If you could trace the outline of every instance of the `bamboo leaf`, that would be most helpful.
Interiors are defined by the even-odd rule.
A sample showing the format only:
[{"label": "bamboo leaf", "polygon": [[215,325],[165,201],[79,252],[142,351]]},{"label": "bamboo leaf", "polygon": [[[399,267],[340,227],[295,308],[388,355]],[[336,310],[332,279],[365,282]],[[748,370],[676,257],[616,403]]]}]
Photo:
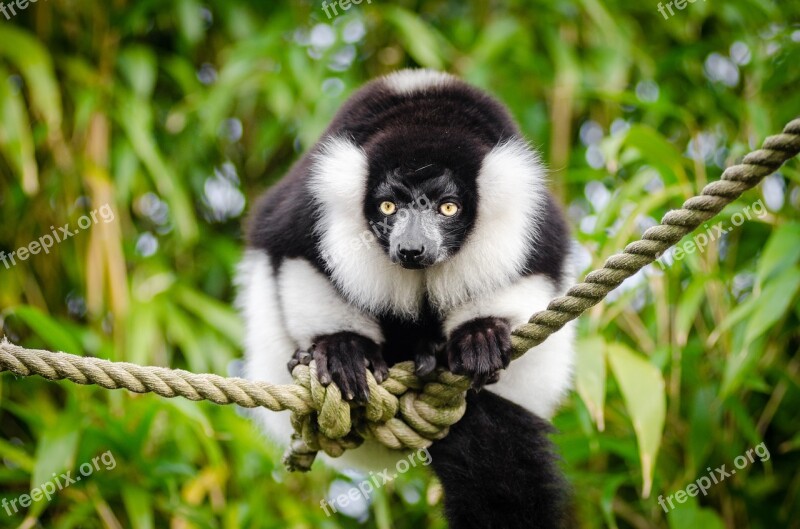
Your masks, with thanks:
[{"label": "bamboo leaf", "polygon": [[38,168],[35,157],[35,151],[31,125],[22,94],[13,86],[5,69],[0,64],[0,150],[18,175],[24,192],[29,195],[35,194],[39,190]]},{"label": "bamboo leaf", "polygon": [[384,7],[386,19],[396,27],[400,38],[409,54],[416,62],[422,66],[438,70],[444,69],[446,62],[446,49],[444,44],[445,40],[434,28],[415,13],[399,7]]},{"label": "bamboo leaf", "polygon": [[606,390],[606,344],[602,337],[597,336],[581,340],[576,347],[577,352],[576,369],[576,389],[581,398],[586,405],[599,431],[605,430],[604,415],[604,406]]},{"label": "bamboo leaf", "polygon": [[646,360],[621,344],[609,344],[608,349],[608,356],[611,368],[619,385],[638,440],[643,485],[642,496],[648,498],[651,490],[656,459],[659,450],[666,414],[665,385],[661,372]]},{"label": "bamboo leaf", "polygon": [[52,59],[47,49],[35,36],[11,24],[3,23],[0,27],[0,56],[5,56],[21,73],[30,92],[32,105],[38,114],[43,117],[51,129],[56,129],[61,126],[62,118],[62,108],[59,89],[54,71]]}]

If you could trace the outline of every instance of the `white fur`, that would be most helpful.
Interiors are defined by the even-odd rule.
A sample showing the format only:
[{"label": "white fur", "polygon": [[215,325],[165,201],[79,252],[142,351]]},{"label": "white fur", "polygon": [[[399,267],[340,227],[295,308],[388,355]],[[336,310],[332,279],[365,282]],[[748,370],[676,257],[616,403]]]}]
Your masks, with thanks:
[{"label": "white fur", "polygon": [[458,78],[446,73],[428,69],[404,69],[392,73],[384,77],[383,79],[387,86],[397,93],[406,94],[423,91],[429,88],[447,85],[456,82]]},{"label": "white fur", "polygon": [[293,340],[303,349],[309,349],[314,337],[322,335],[348,331],[358,333],[371,339],[377,343],[383,343],[383,336],[379,325],[376,320],[345,301],[325,276],[304,259],[287,259],[281,264],[278,279],[280,297],[286,329]]},{"label": "white fur", "polygon": [[[488,389],[518,404],[541,417],[549,419],[570,388],[574,361],[574,326],[570,323],[548,338],[545,342],[530,350],[521,358],[512,362],[509,368],[501,373],[500,381]],[[550,279],[542,275],[534,275],[520,279],[513,284],[479,298],[463,304],[448,314],[444,327],[447,335],[460,325],[474,319],[484,317],[498,317],[507,318],[513,328],[528,321],[532,314],[544,309],[552,298],[559,295]]]},{"label": "white fur", "polygon": [[342,138],[333,138],[325,143],[315,158],[309,185],[317,203],[322,254],[334,281],[349,301],[374,314],[386,311],[411,317],[416,315],[422,298],[424,276],[412,270],[406,270],[390,261],[376,239],[362,213],[367,177],[367,162],[363,151],[353,143]]},{"label": "white fur", "polygon": [[443,313],[464,302],[504,287],[521,275],[530,247],[535,244],[539,223],[546,220],[539,217],[546,190],[544,184],[544,170],[536,154],[521,140],[510,140],[497,146],[485,157],[477,180],[479,201],[476,222],[463,247],[450,259],[429,269],[426,273],[427,289],[433,304]]},{"label": "white fur", "polygon": [[[270,261],[264,251],[249,249],[245,253],[237,274],[238,295],[237,304],[244,319],[245,327],[245,377],[249,379],[269,382],[277,384],[288,384],[293,382],[286,366],[297,346],[286,333],[281,314],[277,290]],[[256,408],[251,411],[255,419],[272,440],[279,444],[287,444],[293,431],[288,412],[277,413],[263,408]]]}]

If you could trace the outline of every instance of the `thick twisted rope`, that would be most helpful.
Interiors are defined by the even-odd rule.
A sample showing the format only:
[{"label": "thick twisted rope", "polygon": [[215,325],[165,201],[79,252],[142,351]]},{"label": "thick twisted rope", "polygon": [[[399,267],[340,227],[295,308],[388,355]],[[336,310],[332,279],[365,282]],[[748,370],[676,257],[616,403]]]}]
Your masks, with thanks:
[{"label": "thick twisted rope", "polygon": [[[368,371],[370,398],[365,406],[356,406],[345,401],[335,384],[324,387],[318,382],[314,364],[296,366],[292,374],[296,384],[282,385],[148,366],[22,348],[3,340],[0,344],[0,371],[9,371],[19,376],[39,375],[50,380],[67,379],[80,384],[96,384],[108,389],[124,388],[137,393],[153,392],[167,398],[180,396],[193,400],[208,400],[218,404],[237,404],[246,408],[265,407],[274,411],[290,410],[295,431],[285,462],[290,469],[307,470],[319,449],[334,457],[370,438],[394,449],[424,448],[447,435],[448,428],[460,419],[465,409],[465,393],[470,385],[468,378],[440,370],[423,380],[415,375],[412,361],[392,366],[388,378],[379,385]],[[800,119],[795,119],[786,126],[783,133],[767,138],[762,148],[747,155],[741,163],[725,170],[720,180],[707,185],[700,195],[688,199],[680,209],[668,212],[659,225],[648,229],[639,240],[628,245],[622,253],[610,257],[601,269],[589,273],[583,282],[572,287],[566,294],[551,301],[547,309],[534,314],[529,321],[512,331],[513,357],[518,358],[599,302],[626,279],[655,260],[666,250],[800,152]]]}]

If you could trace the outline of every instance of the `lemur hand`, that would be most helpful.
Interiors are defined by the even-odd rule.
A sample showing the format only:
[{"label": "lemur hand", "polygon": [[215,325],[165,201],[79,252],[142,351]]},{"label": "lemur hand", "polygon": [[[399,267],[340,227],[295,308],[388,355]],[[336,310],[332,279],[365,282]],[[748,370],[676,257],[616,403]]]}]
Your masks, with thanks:
[{"label": "lemur hand", "polygon": [[316,337],[310,351],[298,351],[289,363],[290,372],[298,363],[308,364],[312,359],[316,362],[318,379],[325,387],[334,381],[345,399],[349,401],[366,402],[369,396],[365,368],[370,368],[377,382],[381,383],[388,375],[388,367],[380,351],[380,346],[368,338],[352,332],[340,332],[338,333]]},{"label": "lemur hand", "polygon": [[478,389],[485,385],[496,382],[499,378],[499,371],[507,367],[511,359],[511,328],[509,322],[502,318],[486,317],[469,321],[456,328],[451,334],[446,350],[449,369],[454,373],[464,375],[472,379],[472,387]]}]

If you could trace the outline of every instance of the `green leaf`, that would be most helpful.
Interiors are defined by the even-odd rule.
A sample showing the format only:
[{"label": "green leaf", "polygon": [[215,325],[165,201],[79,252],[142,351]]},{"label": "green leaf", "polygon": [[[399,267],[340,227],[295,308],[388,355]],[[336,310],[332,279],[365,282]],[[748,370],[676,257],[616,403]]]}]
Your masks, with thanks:
[{"label": "green leaf", "polygon": [[416,62],[422,66],[438,70],[444,69],[446,60],[446,53],[443,45],[444,39],[435,29],[416,14],[403,8],[388,6],[384,8],[386,19],[398,29],[399,37],[408,53]]},{"label": "green leaf", "polygon": [[742,346],[728,358],[724,371],[721,395],[727,397],[733,394],[750,371],[754,368],[763,347],[757,340],[780,320],[792,311],[794,299],[800,289],[800,268],[794,267],[786,270],[777,277],[770,279],[760,294],[748,300],[747,305],[750,309],[749,316]]},{"label": "green leaf", "polygon": [[117,115],[118,123],[126,133],[136,153],[146,167],[158,192],[166,197],[172,211],[172,218],[181,237],[182,242],[188,244],[194,241],[198,235],[197,222],[188,192],[180,183],[180,179],[175,174],[172,168],[165,160],[158,148],[152,129],[152,110],[148,103],[129,95],[119,95],[120,103]]},{"label": "green leaf", "polygon": [[646,360],[622,344],[609,344],[607,352],[611,368],[618,382],[638,440],[643,485],[642,496],[648,497],[651,490],[656,458],[659,450],[666,412],[665,387],[661,372]]},{"label": "green leaf", "polygon": [[34,460],[24,449],[9,442],[4,439],[0,438],[0,456],[6,463],[6,467],[12,466],[10,464],[16,465],[29,472],[32,471],[34,464]]},{"label": "green leaf", "polygon": [[118,60],[119,67],[121,72],[137,96],[144,99],[150,98],[156,83],[157,67],[157,63],[155,55],[152,50],[143,46],[131,46],[121,51]]},{"label": "green leaf", "polygon": [[177,7],[177,18],[180,24],[181,32],[185,39],[192,44],[196,43],[202,39],[204,30],[203,27],[204,22],[201,13],[201,4],[193,0],[179,0]]},{"label": "green leaf", "polygon": [[[668,516],[669,525],[670,529],[702,528],[705,529],[724,529],[725,525],[715,511],[707,508],[700,508],[697,503],[697,499],[687,496],[687,500],[682,505],[673,499],[674,508],[669,511]],[[665,504],[669,507],[667,503],[665,498]]]},{"label": "green leaf", "polygon": [[[36,449],[35,462],[30,484],[32,489],[55,479],[54,474],[59,477],[62,472],[73,469],[76,463],[75,458],[81,433],[72,415],[65,413],[54,426],[47,428],[42,434]],[[76,478],[74,470],[71,477]]]},{"label": "green leaf", "polygon": [[130,485],[125,485],[122,489],[122,497],[125,508],[133,529],[152,529],[155,527],[154,522],[153,497],[147,491],[139,487]]},{"label": "green leaf", "polygon": [[606,363],[605,354],[606,344],[602,337],[596,336],[579,341],[576,347],[577,354],[576,367],[576,388],[579,395],[587,407],[599,431],[605,430],[604,417],[604,406],[606,390]]},{"label": "green leaf", "polygon": [[770,280],[757,298],[757,305],[748,322],[745,338],[745,344],[751,343],[776,323],[789,311],[795,296],[800,288],[800,268],[794,267],[786,270],[778,276]]},{"label": "green leaf", "polygon": [[706,295],[706,279],[702,277],[696,276],[692,280],[688,287],[684,289],[682,293],[676,309],[675,323],[673,331],[675,335],[678,346],[682,347],[686,345],[690,331],[692,327],[698,312]]},{"label": "green leaf", "polygon": [[624,141],[625,146],[635,148],[645,162],[666,170],[672,173],[675,178],[667,181],[669,183],[676,179],[678,183],[686,183],[688,179],[682,164],[683,157],[680,152],[659,133],[648,126],[637,124],[630,127]]},{"label": "green leaf", "polygon": [[36,335],[41,340],[49,347],[55,350],[75,354],[82,354],[83,350],[78,339],[69,332],[66,327],[62,325],[54,318],[42,312],[37,308],[30,306],[19,306],[6,311],[21,319]]},{"label": "green leaf", "polygon": [[62,105],[51,56],[47,49],[35,36],[8,23],[2,23],[0,27],[0,56],[5,56],[12,62],[21,73],[30,92],[32,106],[45,120],[51,129],[60,128],[62,119]]},{"label": "green leaf", "polygon": [[0,149],[13,169],[19,176],[23,191],[29,195],[35,194],[39,188],[38,166],[36,162],[34,142],[29,117],[22,94],[15,90],[9,79],[8,71],[0,66]]},{"label": "green leaf", "polygon": [[796,265],[800,259],[800,223],[794,222],[778,227],[770,237],[759,260],[757,278],[760,285],[765,284],[770,277],[778,274],[787,268]]},{"label": "green leaf", "polygon": [[230,306],[208,296],[199,291],[193,289],[181,284],[175,284],[174,294],[179,302],[187,310],[193,313],[210,327],[216,329],[234,343],[238,343],[244,332],[242,321],[234,309]]}]

